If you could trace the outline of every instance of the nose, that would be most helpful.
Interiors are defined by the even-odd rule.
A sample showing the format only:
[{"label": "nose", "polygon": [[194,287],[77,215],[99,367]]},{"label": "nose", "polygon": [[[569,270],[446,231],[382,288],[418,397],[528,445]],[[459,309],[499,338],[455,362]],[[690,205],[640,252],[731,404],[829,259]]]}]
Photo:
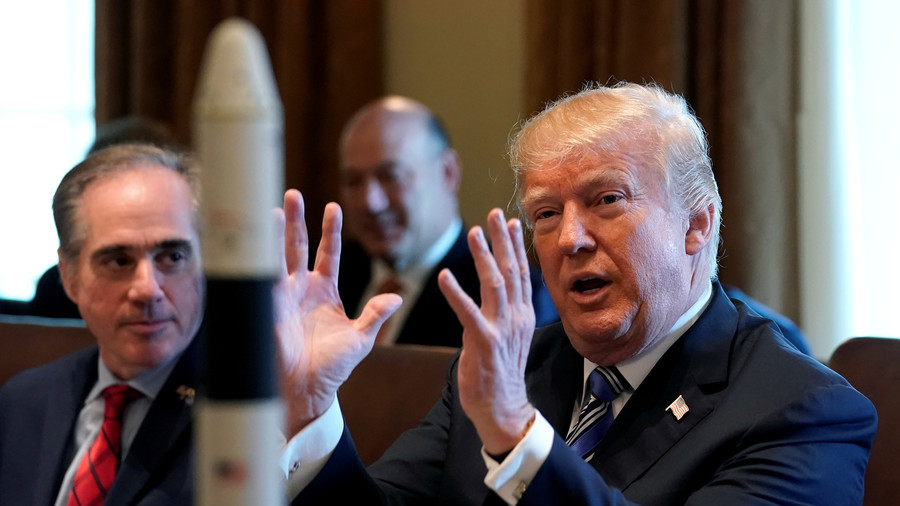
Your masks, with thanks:
[{"label": "nose", "polygon": [[156,267],[154,263],[151,259],[144,259],[138,262],[135,268],[129,292],[129,298],[134,301],[146,304],[151,304],[163,296],[159,276],[163,275]]},{"label": "nose", "polygon": [[558,239],[558,246],[563,253],[568,255],[572,255],[584,250],[592,250],[596,247],[596,243],[586,221],[586,216],[578,209],[573,206],[567,206],[562,213]]},{"label": "nose", "polygon": [[389,197],[387,192],[377,179],[371,177],[366,183],[364,196],[366,208],[371,214],[376,214],[389,208]]}]

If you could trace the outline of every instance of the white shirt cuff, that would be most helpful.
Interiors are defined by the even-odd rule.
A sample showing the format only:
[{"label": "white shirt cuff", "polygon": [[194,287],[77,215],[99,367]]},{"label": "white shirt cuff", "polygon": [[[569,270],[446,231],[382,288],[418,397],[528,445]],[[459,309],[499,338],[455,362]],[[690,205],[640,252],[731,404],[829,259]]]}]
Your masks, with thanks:
[{"label": "white shirt cuff", "polygon": [[280,461],[280,465],[287,479],[286,490],[288,498],[294,499],[313,479],[322,469],[334,451],[341,437],[344,427],[344,420],[336,397],[332,404],[324,414],[296,434],[284,447]]},{"label": "white shirt cuff", "polygon": [[488,470],[484,483],[501,497],[508,505],[515,505],[521,498],[530,483],[549,455],[553,444],[554,430],[542,415],[538,412],[535,416],[535,421],[524,437],[502,462],[498,463],[485,452],[482,447],[481,453]]}]

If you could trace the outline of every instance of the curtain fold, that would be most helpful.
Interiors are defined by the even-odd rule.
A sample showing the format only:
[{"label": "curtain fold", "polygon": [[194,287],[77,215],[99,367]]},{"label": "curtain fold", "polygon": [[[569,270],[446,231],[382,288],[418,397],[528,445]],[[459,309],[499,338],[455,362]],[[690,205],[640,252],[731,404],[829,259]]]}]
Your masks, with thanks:
[{"label": "curtain fold", "polygon": [[146,115],[168,123],[183,144],[191,145],[191,105],[200,65],[208,36],[218,23],[231,16],[243,17],[258,27],[266,42],[284,108],[285,186],[299,188],[305,196],[310,238],[318,239],[324,205],[337,197],[337,144],[342,125],[356,109],[383,93],[382,64],[381,2],[377,0],[343,0],[339,2],[259,0],[96,0],[96,47],[95,51],[96,117],[98,125],[128,114]]},{"label": "curtain fold", "polygon": [[724,203],[720,277],[799,322],[799,301],[796,116],[798,105],[798,8],[796,0],[526,0],[526,74],[524,111],[530,115],[563,94],[577,92],[586,82],[613,83],[617,81],[653,82],[686,97],[707,131],[713,164]]}]

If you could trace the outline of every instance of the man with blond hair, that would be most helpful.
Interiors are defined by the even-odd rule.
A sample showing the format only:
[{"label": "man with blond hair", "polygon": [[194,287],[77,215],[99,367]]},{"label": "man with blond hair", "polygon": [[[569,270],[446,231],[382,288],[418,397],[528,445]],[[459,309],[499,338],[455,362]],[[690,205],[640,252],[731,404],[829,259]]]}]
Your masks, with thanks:
[{"label": "man with blond hair", "polygon": [[[480,307],[460,287],[451,271],[440,272],[440,286],[464,328],[462,350],[440,400],[418,427],[403,434],[378,462],[364,470],[352,446],[352,436],[342,424],[332,371],[353,368],[360,354],[335,352],[304,371],[306,391],[316,392],[300,405],[307,416],[296,439],[316,442],[293,479],[303,505],[353,501],[363,504],[632,504],[665,505],[782,504],[837,505],[861,504],[865,469],[877,422],[873,405],[840,376],[792,347],[772,323],[727,297],[716,278],[721,203],[708,155],[705,133],[683,99],[654,86],[627,84],[593,88],[560,100],[523,125],[512,141],[510,160],[517,175],[520,218],[507,220],[499,209],[489,213],[487,227],[491,248],[481,227],[473,227],[467,236],[481,282]],[[535,253],[562,322],[535,331],[522,222],[532,229]]]}]

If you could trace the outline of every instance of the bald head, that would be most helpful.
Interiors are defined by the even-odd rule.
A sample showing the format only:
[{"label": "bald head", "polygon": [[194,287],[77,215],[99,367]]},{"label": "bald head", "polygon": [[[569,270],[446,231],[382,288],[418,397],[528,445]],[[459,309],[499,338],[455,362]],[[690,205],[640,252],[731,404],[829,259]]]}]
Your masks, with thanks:
[{"label": "bald head", "polygon": [[440,119],[429,109],[423,104],[417,101],[403,96],[394,95],[377,99],[361,108],[353,115],[344,128],[341,139],[341,147],[342,153],[347,147],[347,143],[355,140],[347,138],[361,131],[374,129],[380,133],[395,141],[401,141],[410,134],[417,133],[429,137],[428,141],[432,142],[435,149],[443,150],[450,147],[450,141],[447,132]]},{"label": "bald head", "polygon": [[369,255],[382,259],[398,271],[418,261],[458,215],[457,194],[461,171],[458,156],[450,146],[445,130],[436,116],[421,103],[405,97],[389,96],[377,100],[361,108],[345,126],[340,144],[341,198],[346,217],[345,222],[348,233],[364,247]]}]

